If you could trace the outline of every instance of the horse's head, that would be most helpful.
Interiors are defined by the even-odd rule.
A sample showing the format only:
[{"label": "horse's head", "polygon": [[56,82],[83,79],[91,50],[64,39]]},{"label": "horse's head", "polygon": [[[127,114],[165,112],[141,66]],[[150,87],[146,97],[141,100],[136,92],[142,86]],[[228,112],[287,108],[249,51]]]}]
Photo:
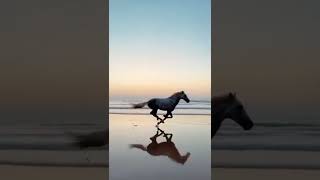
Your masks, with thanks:
[{"label": "horse's head", "polygon": [[182,156],[181,157],[179,161],[178,162],[184,165],[190,156],[191,155],[190,152],[187,152],[186,155]]},{"label": "horse's head", "polygon": [[179,92],[179,96],[181,100],[182,99],[188,103],[190,102],[189,98],[187,96],[184,91],[180,91],[182,92]]},{"label": "horse's head", "polygon": [[251,119],[244,108],[241,102],[239,101],[234,93],[229,93],[229,98],[231,101],[230,105],[226,113],[227,118],[229,118],[233,120],[239,124],[244,130],[250,130],[253,126],[254,125]]}]

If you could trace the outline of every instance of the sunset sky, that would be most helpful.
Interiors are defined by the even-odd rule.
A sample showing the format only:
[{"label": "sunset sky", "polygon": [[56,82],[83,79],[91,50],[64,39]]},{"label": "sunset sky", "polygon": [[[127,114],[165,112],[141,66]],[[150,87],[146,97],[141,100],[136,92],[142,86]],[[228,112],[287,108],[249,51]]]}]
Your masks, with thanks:
[{"label": "sunset sky", "polygon": [[130,96],[169,95],[176,91],[184,90],[189,94],[193,96],[210,96],[211,76],[211,15],[210,0],[189,0],[185,1],[177,0],[166,0],[158,1],[138,0],[134,1],[130,0],[110,0],[109,15],[110,27],[109,38],[109,53],[110,76],[109,80],[110,90],[110,96]]}]

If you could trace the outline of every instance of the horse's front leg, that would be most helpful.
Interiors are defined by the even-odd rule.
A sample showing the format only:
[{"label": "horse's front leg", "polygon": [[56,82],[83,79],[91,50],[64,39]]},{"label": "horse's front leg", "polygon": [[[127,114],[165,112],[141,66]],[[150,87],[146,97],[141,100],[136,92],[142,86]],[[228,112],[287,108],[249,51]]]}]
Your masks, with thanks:
[{"label": "horse's front leg", "polygon": [[[163,123],[164,123],[164,121],[168,118],[172,118],[172,116],[171,112],[167,111],[167,114],[164,115],[164,119],[163,119],[159,122],[158,123],[158,124]],[[171,117],[168,116],[171,114]]]},{"label": "horse's front leg", "polygon": [[172,112],[171,111],[167,111],[167,114],[164,115],[164,117],[163,121],[168,118],[172,118],[173,116],[172,117]]},{"label": "horse's front leg", "polygon": [[161,132],[160,136],[161,135],[166,133],[158,127],[157,126],[157,131],[160,131]]},{"label": "horse's front leg", "polygon": [[[160,135],[164,134],[164,130],[163,132],[160,128],[157,127],[157,131],[156,136],[162,136]],[[160,133],[159,134],[159,132],[160,132]]]}]

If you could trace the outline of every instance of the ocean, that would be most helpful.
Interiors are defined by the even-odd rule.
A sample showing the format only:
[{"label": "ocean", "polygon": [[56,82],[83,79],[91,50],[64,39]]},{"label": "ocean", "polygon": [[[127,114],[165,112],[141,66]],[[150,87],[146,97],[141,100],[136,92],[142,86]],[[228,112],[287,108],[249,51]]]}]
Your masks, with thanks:
[{"label": "ocean", "polygon": [[[211,104],[210,100],[191,100],[190,103],[187,103],[182,100],[181,100],[174,110],[174,114],[177,115],[205,115],[210,116],[211,114]],[[136,100],[118,101],[111,101],[109,104],[109,114],[122,114],[143,115],[147,115],[149,114],[151,110],[146,106],[140,109],[134,109],[132,108],[132,104],[136,103],[145,102],[141,99],[134,99]],[[167,112],[164,112],[159,110],[158,112],[159,114],[163,114]]]}]

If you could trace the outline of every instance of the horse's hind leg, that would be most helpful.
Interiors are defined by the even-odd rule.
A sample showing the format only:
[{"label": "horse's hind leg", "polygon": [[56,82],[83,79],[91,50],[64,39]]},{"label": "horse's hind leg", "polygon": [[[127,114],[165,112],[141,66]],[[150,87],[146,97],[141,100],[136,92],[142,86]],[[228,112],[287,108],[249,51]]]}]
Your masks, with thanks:
[{"label": "horse's hind leg", "polygon": [[[169,133],[167,133],[163,136],[166,138],[167,142],[171,142],[171,141],[173,134]],[[168,138],[168,136],[169,136],[169,137]]]},{"label": "horse's hind leg", "polygon": [[153,109],[150,113],[152,115],[158,119],[156,120],[161,120],[162,122],[162,120],[157,114],[157,109]]}]

